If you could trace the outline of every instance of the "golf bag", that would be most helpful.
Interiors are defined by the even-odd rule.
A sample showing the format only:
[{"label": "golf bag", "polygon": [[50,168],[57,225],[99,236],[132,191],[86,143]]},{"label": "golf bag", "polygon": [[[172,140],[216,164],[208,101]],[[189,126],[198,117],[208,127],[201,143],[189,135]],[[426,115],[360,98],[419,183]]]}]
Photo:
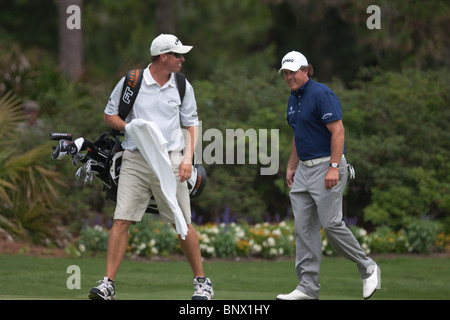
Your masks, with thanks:
[{"label": "golf bag", "polygon": [[[73,164],[77,167],[78,163],[83,164],[78,169],[75,175],[78,180],[91,185],[95,175],[102,183],[106,198],[116,203],[118,185],[123,152],[119,135],[113,135],[110,133],[104,133],[93,142],[91,142],[81,137],[72,142],[73,134],[65,133],[50,133],[50,140],[59,141],[57,146],[53,146],[52,158],[55,160],[61,160],[67,155],[71,156]],[[206,184],[206,171],[202,165],[196,164],[194,156],[191,178],[187,179],[187,185],[189,190],[190,198],[194,199],[200,196]],[[147,208],[146,212],[154,214],[159,214],[155,198],[152,196]]]}]

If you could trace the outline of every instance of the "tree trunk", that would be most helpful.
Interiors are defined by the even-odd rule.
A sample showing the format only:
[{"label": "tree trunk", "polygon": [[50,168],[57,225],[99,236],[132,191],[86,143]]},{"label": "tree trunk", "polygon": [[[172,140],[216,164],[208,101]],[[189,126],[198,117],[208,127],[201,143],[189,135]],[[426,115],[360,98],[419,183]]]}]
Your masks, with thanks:
[{"label": "tree trunk", "polygon": [[156,12],[157,34],[175,34],[175,24],[174,9],[173,0],[158,0],[158,4]]},{"label": "tree trunk", "polygon": [[59,69],[68,76],[71,80],[75,81],[80,79],[83,73],[83,44],[81,15],[83,6],[83,0],[58,0],[58,9],[59,53]]}]

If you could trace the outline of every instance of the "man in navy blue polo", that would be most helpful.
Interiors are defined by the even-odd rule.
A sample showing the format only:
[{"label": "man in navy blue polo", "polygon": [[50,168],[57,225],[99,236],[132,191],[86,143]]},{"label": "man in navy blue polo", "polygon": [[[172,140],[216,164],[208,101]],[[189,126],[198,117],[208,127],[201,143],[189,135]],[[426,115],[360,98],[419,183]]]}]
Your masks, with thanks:
[{"label": "man in navy blue polo", "polygon": [[326,86],[312,80],[313,69],[304,55],[294,50],[282,59],[281,71],[291,92],[288,103],[287,114],[287,121],[294,131],[291,153],[288,163],[286,178],[287,185],[291,188],[290,195],[295,221],[296,261],[295,267],[299,282],[296,289],[290,293],[277,295],[278,300],[306,300],[319,298],[319,276],[321,256],[321,228],[323,228],[327,238],[336,253],[356,263],[363,282],[363,297],[368,300],[380,285],[380,270],[377,264],[365,254],[358,242],[342,220],[342,200],[348,177],[348,169],[345,155],[345,132],[342,120],[342,109],[338,97]]}]

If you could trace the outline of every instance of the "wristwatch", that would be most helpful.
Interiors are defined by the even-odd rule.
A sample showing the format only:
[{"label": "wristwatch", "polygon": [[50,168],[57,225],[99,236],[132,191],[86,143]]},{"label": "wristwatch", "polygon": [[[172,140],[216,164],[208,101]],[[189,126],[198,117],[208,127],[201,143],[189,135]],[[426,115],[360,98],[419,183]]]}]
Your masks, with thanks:
[{"label": "wristwatch", "polygon": [[329,166],[333,168],[338,168],[339,166],[339,164],[337,163],[330,163]]}]

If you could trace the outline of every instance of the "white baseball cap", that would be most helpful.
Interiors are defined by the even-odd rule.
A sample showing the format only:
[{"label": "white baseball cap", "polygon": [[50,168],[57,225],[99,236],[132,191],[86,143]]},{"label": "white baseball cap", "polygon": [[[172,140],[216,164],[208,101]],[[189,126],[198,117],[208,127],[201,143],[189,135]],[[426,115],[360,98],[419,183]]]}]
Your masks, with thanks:
[{"label": "white baseball cap", "polygon": [[153,40],[150,49],[151,56],[159,56],[160,54],[172,52],[181,54],[185,54],[189,52],[193,47],[191,46],[187,46],[183,45],[179,39],[173,35],[167,34],[161,34]]},{"label": "white baseball cap", "polygon": [[297,51],[291,51],[283,57],[282,62],[282,66],[278,73],[280,73],[284,70],[289,70],[294,72],[298,71],[301,67],[306,66],[308,66],[308,62],[305,56],[301,53]]}]

